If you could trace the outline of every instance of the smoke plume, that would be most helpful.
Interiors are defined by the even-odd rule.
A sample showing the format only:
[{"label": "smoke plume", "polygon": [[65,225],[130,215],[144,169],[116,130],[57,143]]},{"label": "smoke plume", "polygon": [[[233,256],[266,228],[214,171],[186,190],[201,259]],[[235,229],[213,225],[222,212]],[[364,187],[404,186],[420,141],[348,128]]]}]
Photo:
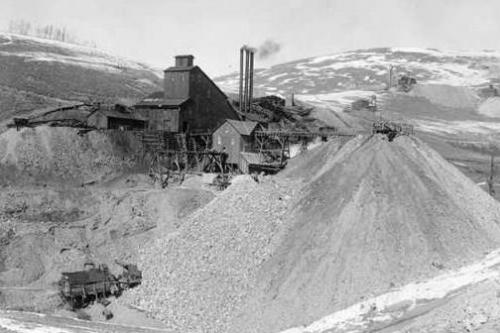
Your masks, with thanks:
[{"label": "smoke plume", "polygon": [[281,44],[273,40],[269,39],[268,39],[263,42],[263,44],[259,46],[258,51],[258,56],[260,59],[264,59],[268,58],[277,53],[281,50]]}]

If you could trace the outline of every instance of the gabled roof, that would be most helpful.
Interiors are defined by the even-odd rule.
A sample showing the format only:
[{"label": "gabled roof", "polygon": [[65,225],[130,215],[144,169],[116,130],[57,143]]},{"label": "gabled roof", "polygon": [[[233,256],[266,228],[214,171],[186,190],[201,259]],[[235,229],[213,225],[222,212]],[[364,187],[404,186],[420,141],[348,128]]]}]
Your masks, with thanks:
[{"label": "gabled roof", "polygon": [[237,132],[242,135],[249,136],[250,136],[255,129],[258,124],[257,122],[249,121],[240,121],[228,119],[227,122],[234,127]]}]

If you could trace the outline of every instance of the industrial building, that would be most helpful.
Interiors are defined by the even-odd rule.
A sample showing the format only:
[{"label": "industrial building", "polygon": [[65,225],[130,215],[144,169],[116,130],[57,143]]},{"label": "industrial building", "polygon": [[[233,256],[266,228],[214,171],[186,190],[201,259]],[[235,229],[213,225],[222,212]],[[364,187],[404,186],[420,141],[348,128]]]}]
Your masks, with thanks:
[{"label": "industrial building", "polygon": [[144,118],[148,119],[148,130],[160,130],[170,132],[211,132],[221,125],[227,119],[239,120],[238,115],[223,92],[199,67],[194,65],[192,55],[180,55],[175,57],[175,66],[168,68],[164,71],[164,90],[152,94],[135,105],[136,113]]}]

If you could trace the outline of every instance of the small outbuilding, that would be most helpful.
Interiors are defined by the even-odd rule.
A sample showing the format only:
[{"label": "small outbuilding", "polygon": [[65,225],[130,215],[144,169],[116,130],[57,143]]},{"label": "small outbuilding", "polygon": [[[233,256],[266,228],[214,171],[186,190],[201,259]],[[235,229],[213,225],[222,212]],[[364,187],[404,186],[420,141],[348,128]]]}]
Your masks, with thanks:
[{"label": "small outbuilding", "polygon": [[236,166],[240,165],[241,152],[252,151],[253,147],[253,133],[259,126],[258,122],[248,121],[240,121],[228,119],[218,128],[214,132],[212,136],[213,146],[212,146],[214,150],[227,153],[227,158],[226,163]]}]

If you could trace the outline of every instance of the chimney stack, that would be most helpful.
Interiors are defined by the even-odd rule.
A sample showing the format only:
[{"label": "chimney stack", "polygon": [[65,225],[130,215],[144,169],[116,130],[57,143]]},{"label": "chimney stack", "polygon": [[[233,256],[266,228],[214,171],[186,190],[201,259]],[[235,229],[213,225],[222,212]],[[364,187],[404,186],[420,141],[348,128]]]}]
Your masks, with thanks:
[{"label": "chimney stack", "polygon": [[253,83],[254,61],[254,57],[255,49],[249,47],[245,45],[240,50],[240,66],[239,105],[240,113],[245,121],[247,114],[251,111],[251,107],[253,95]]}]

